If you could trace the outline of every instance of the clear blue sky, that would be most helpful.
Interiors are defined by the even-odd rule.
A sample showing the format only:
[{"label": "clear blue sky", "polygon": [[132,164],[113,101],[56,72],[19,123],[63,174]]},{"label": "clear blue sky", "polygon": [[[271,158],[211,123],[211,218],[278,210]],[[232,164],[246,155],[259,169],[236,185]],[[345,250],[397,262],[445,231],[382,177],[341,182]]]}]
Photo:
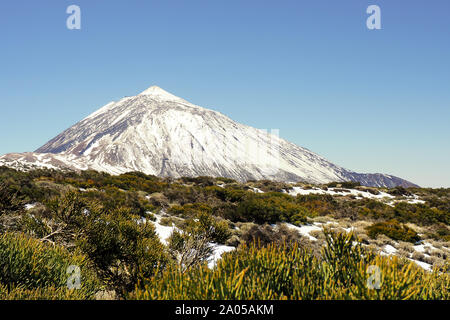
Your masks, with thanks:
[{"label": "clear blue sky", "polygon": [[[152,85],[157,85],[170,92],[199,105],[220,111],[235,120],[258,128],[280,129],[280,136],[309,149],[344,167],[361,172],[382,172],[396,175],[424,186],[450,187],[450,0],[388,0],[327,0],[288,1],[218,0],[103,1],[97,0],[1,0],[0,5],[0,109],[0,153],[33,151],[48,140],[108,102],[125,96],[137,94]],[[66,25],[66,8],[72,4],[80,5],[82,13],[82,30],[67,30]],[[366,25],[366,9],[371,3],[381,7],[382,30],[367,30]]]}]

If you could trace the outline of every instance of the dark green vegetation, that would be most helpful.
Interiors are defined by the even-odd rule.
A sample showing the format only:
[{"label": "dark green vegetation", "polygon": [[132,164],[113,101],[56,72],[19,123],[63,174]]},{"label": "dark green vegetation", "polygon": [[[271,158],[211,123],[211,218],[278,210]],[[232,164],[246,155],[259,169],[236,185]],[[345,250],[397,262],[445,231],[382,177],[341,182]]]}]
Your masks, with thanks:
[{"label": "dark green vegetation", "polygon": [[412,229],[404,225],[400,224],[397,220],[394,219],[389,221],[383,222],[379,222],[367,227],[369,237],[376,238],[379,234],[383,234],[394,240],[402,240],[402,241],[415,243],[421,239],[416,232]]},{"label": "dark green vegetation", "polygon": [[[76,252],[71,252],[59,246],[52,246],[32,238],[23,234],[17,234],[5,233],[0,236],[0,298],[8,297],[8,293],[14,296],[24,295],[24,298],[32,297],[52,298],[52,296],[66,298],[88,299],[93,297],[95,293],[101,285],[88,259],[82,254]],[[81,288],[78,290],[67,290],[67,284],[68,276],[67,270],[70,265],[77,265],[83,272],[83,278],[81,282]]]},{"label": "dark green vegetation", "polygon": [[[449,241],[450,209],[450,189],[399,188],[384,190],[401,200],[414,193],[427,201],[422,204],[401,202],[391,205],[374,199],[358,199],[354,196],[306,195],[291,196],[281,191],[291,188],[287,184],[268,181],[254,181],[244,184],[225,178],[200,177],[196,178],[165,179],[138,173],[129,173],[117,176],[91,171],[78,173],[49,170],[35,170],[26,173],[0,167],[0,299],[94,299],[109,293],[108,297],[173,299],[216,298],[304,299],[357,298],[448,298],[449,280],[445,264],[439,267],[442,274],[425,272],[406,260],[381,257],[362,245],[352,246],[355,236],[329,232],[322,234],[324,247],[320,247],[281,222],[299,226],[322,218],[351,223],[366,223],[362,233],[376,240],[381,237],[413,243],[429,238],[442,243]],[[211,253],[210,242],[235,246],[239,249],[226,255],[212,271],[206,267],[206,260]],[[383,271],[385,287],[381,290],[368,290],[365,286],[368,265],[378,265]],[[179,231],[173,233],[166,245],[161,242],[151,222],[157,218],[161,216],[160,224],[176,225]],[[66,285],[69,265],[77,265],[81,271],[81,289],[68,289]],[[323,190],[330,188],[352,188],[378,195],[379,189],[361,187],[354,183],[333,183],[320,186]],[[440,253],[439,260],[449,260],[445,253]],[[265,193],[253,192],[256,187]]]}]

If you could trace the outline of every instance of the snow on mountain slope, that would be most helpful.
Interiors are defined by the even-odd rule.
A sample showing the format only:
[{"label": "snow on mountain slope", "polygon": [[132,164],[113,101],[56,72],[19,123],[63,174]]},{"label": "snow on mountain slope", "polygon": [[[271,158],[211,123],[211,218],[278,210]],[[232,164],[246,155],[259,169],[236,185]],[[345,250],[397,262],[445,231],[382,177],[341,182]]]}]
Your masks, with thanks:
[{"label": "snow on mountain slope", "polygon": [[366,185],[391,187],[396,185],[411,186],[410,182],[392,176],[380,174],[359,174],[335,165],[315,153],[280,138],[276,135],[235,122],[221,113],[194,105],[157,87],[153,86],[136,96],[127,97],[115,102],[111,102],[55,137],[33,153],[6,155],[0,158],[0,164],[12,166],[47,165],[83,170],[87,168],[117,174],[132,171],[140,171],[151,175],[178,177],[183,176],[199,176],[203,175],[229,177],[242,181],[252,179],[270,179],[286,181],[305,181],[315,183],[354,180]]}]

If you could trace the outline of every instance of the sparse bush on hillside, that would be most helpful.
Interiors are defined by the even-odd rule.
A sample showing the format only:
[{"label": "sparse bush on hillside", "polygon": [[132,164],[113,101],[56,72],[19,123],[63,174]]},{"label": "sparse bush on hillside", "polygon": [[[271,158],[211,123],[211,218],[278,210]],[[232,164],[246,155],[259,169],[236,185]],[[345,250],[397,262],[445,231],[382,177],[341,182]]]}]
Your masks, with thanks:
[{"label": "sparse bush on hillside", "polygon": [[394,210],[394,215],[396,219],[402,222],[411,222],[423,225],[429,225],[442,222],[450,226],[450,212],[444,212],[440,210],[435,208],[431,208],[423,204],[411,204],[404,202],[400,202],[395,205]]},{"label": "sparse bush on hillside", "polygon": [[431,208],[424,204],[413,204],[405,202],[397,202],[394,207],[392,207],[381,202],[371,199],[359,200],[359,204],[356,209],[360,217],[387,220],[395,219],[403,223],[414,223],[423,226],[441,223],[450,224],[450,212],[442,211],[436,208]]},{"label": "sparse bush on hillside", "polygon": [[379,190],[373,187],[360,186],[356,186],[355,189],[357,189],[357,190],[370,193],[374,195],[378,195],[380,194]]},{"label": "sparse bush on hillside", "polygon": [[226,221],[220,219],[213,216],[207,212],[199,212],[194,216],[190,219],[184,221],[183,225],[181,227],[186,234],[208,234],[209,241],[215,242],[220,244],[224,244],[228,240],[231,235],[228,224]]},{"label": "sparse bush on hillside", "polygon": [[281,245],[285,243],[292,243],[300,241],[302,237],[298,232],[285,226],[281,224],[274,227],[267,224],[262,225],[255,225],[251,227],[242,234],[241,239],[248,245],[255,243],[265,246],[274,243]]},{"label": "sparse bush on hillside", "polygon": [[198,177],[182,177],[180,180],[184,183],[193,183],[200,186],[204,187],[207,186],[211,186],[215,185],[216,181],[216,178],[204,176],[200,176]]},{"label": "sparse bush on hillside", "polygon": [[432,233],[431,231],[430,235],[433,239],[446,241],[450,242],[450,231],[449,227],[442,223],[440,224],[434,225],[432,228]]},{"label": "sparse bush on hillside", "polygon": [[420,240],[420,238],[414,230],[410,228],[405,225],[401,224],[396,220],[391,220],[389,221],[376,223],[366,228],[368,235],[372,238],[376,238],[379,234],[383,234],[394,240],[399,240],[407,242],[411,242],[414,243]]},{"label": "sparse bush on hillside", "polygon": [[401,186],[396,186],[396,187],[389,189],[387,192],[392,195],[397,196],[408,196],[412,195],[410,191],[409,191],[405,188]]},{"label": "sparse bush on hillside", "polygon": [[344,188],[352,189],[356,187],[361,185],[360,182],[350,181],[346,181],[341,183],[341,187]]},{"label": "sparse bush on hillside", "polygon": [[250,192],[237,206],[235,212],[225,217],[233,221],[241,221],[254,222],[260,224],[268,223],[271,224],[279,222],[290,222],[294,224],[300,224],[306,222],[306,216],[314,216],[311,212],[303,206],[297,203],[294,198],[288,195],[280,193],[250,194]]},{"label": "sparse bush on hillside", "polygon": [[331,195],[327,194],[312,194],[308,195],[297,195],[296,199],[298,203],[302,205],[315,215],[324,215],[328,214],[336,209],[338,205]]},{"label": "sparse bush on hillside", "polygon": [[226,202],[238,202],[245,198],[248,194],[248,191],[244,190],[243,188],[229,187],[222,188],[217,186],[212,186],[214,187],[207,187],[205,190],[210,194],[211,194],[216,197],[220,200]]},{"label": "sparse bush on hillside", "polygon": [[343,188],[352,189],[356,187],[361,185],[360,182],[352,181],[346,181],[342,182],[332,181],[334,182],[327,183],[326,186],[328,188]]},{"label": "sparse bush on hillside", "polygon": [[195,203],[191,204],[186,204],[182,206],[176,205],[173,206],[169,208],[167,212],[172,215],[173,215],[185,218],[195,217],[197,215],[203,212],[210,213],[212,212],[212,208],[207,204],[203,203]]},{"label": "sparse bush on hillside", "polygon": [[17,200],[17,193],[12,192],[5,183],[0,183],[0,216],[3,214],[7,213],[7,212],[20,210],[23,204],[22,203],[18,198]]},{"label": "sparse bush on hillside", "polygon": [[177,263],[180,269],[184,272],[206,261],[210,257],[213,252],[213,247],[210,245],[212,229],[201,231],[196,230],[190,233],[185,232],[181,232],[177,230],[174,231],[168,240],[169,244],[168,248],[171,256]]},{"label": "sparse bush on hillside", "polygon": [[33,182],[33,180],[30,174],[18,171],[4,167],[0,167],[0,182],[3,187],[2,195],[3,199],[2,201],[4,205],[8,205],[8,201],[13,199],[9,197],[14,197],[15,200],[24,203],[31,202],[35,202],[40,200],[47,195],[45,190],[37,187]]},{"label": "sparse bush on hillside", "polygon": [[282,192],[282,191],[290,188],[291,187],[289,184],[277,181],[267,180],[260,180],[258,181],[248,181],[247,185],[248,184],[254,187],[259,189],[264,192]]},{"label": "sparse bush on hillside", "polygon": [[182,205],[192,203],[201,202],[205,202],[202,200],[205,200],[203,195],[198,188],[189,187],[174,183],[167,188],[162,191],[164,195],[169,201],[173,203],[177,203],[182,206]]},{"label": "sparse bush on hillside", "polygon": [[199,212],[197,215],[181,223],[180,230],[175,230],[169,238],[169,251],[171,255],[182,269],[186,270],[207,260],[211,255],[213,251],[212,247],[210,243],[213,242],[223,244],[230,238],[231,234],[227,222],[219,220],[206,212]]}]

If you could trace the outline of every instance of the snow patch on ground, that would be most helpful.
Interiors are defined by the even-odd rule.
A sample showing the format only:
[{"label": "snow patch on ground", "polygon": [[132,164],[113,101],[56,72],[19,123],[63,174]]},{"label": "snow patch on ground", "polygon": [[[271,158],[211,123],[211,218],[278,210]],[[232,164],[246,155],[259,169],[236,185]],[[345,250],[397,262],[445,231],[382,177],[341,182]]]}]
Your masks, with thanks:
[{"label": "snow patch on ground", "polygon": [[37,203],[34,203],[30,204],[25,204],[24,206],[26,210],[29,210],[35,207],[36,207]]},{"label": "snow patch on ground", "polygon": [[334,196],[339,195],[352,195],[356,197],[356,199],[361,199],[365,198],[382,200],[383,199],[390,199],[390,201],[385,204],[392,206],[399,202],[406,202],[412,204],[422,204],[426,202],[424,200],[420,200],[417,195],[413,195],[406,197],[406,199],[395,200],[395,197],[385,192],[379,191],[379,194],[376,195],[369,192],[355,189],[329,188],[325,190],[315,187],[308,189],[304,189],[301,187],[293,187],[287,192],[284,190],[282,191],[293,196],[301,195],[318,194],[326,194]]},{"label": "snow patch on ground", "polygon": [[413,247],[415,251],[422,253],[425,251],[425,245],[423,244],[419,244],[421,245],[416,245]]},{"label": "snow patch on ground", "polygon": [[383,252],[384,252],[389,255],[395,254],[397,251],[397,249],[391,245],[388,244],[383,247]]},{"label": "snow patch on ground", "polygon": [[322,230],[322,227],[318,226],[320,225],[320,223],[316,223],[313,225],[307,225],[299,226],[301,227],[288,223],[286,223],[286,226],[289,228],[296,230],[302,235],[308,238],[312,241],[317,241],[317,238],[314,237],[308,234],[312,232],[313,231],[318,231]]},{"label": "snow patch on ground", "polygon": [[251,189],[256,193],[265,193],[263,191],[258,188],[256,188],[252,187]]},{"label": "snow patch on ground", "polygon": [[[173,223],[172,226],[165,226],[160,223],[162,216],[155,213],[156,221],[149,221],[155,226],[155,230],[161,241],[164,245],[168,245],[168,240],[174,231],[179,230]],[[207,259],[209,268],[213,268],[221,257],[223,253],[228,252],[235,250],[235,247],[223,245],[215,243],[209,243],[213,250],[213,254]],[[147,223],[147,218],[141,218],[137,223]]]},{"label": "snow patch on ground", "polygon": [[428,271],[432,271],[432,265],[428,264],[428,263],[417,260],[407,258],[410,260],[414,262],[419,266],[424,269]]},{"label": "snow patch on ground", "polygon": [[299,194],[303,195],[316,194],[327,194],[335,196],[336,195],[353,195],[360,198],[382,199],[385,198],[393,198],[395,197],[385,192],[380,192],[376,195],[369,192],[353,189],[332,188],[328,188],[328,190],[324,190],[319,188],[304,189],[300,187],[292,187],[292,189],[288,191],[288,194],[295,196]]},{"label": "snow patch on ground", "polygon": [[209,259],[208,260],[208,266],[211,270],[221,258],[222,254],[235,250],[235,247],[223,245],[212,243],[210,243],[213,249],[213,253]]},{"label": "snow patch on ground", "polygon": [[[166,245],[168,244],[168,240],[174,231],[179,229],[173,224],[171,225],[173,226],[165,226],[160,224],[160,222],[162,218],[160,215],[154,214],[155,218],[156,216],[156,221],[151,221],[155,228],[155,230],[160,239],[162,243]],[[144,219],[145,222],[145,218],[141,218]]]}]

